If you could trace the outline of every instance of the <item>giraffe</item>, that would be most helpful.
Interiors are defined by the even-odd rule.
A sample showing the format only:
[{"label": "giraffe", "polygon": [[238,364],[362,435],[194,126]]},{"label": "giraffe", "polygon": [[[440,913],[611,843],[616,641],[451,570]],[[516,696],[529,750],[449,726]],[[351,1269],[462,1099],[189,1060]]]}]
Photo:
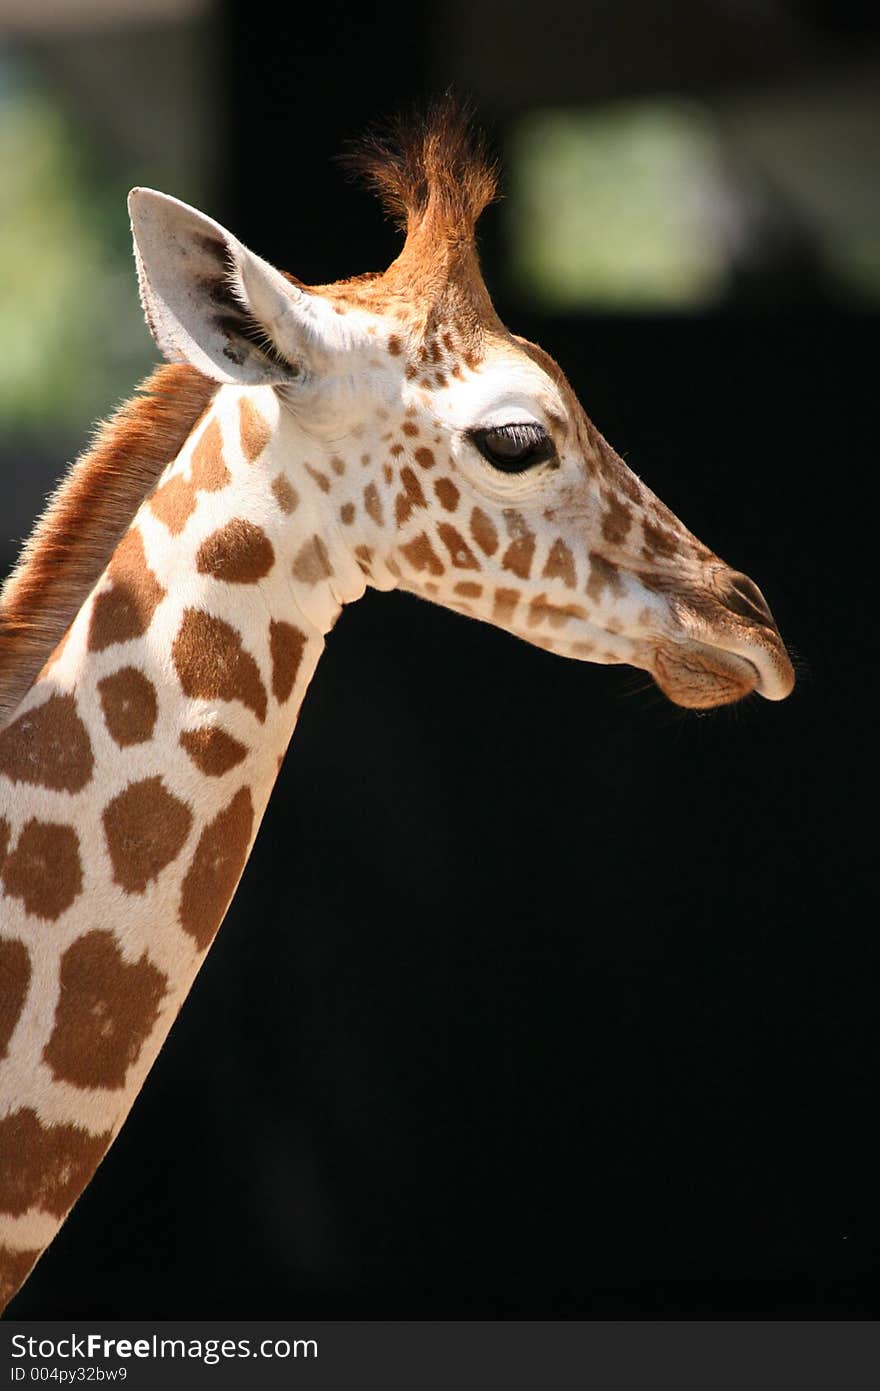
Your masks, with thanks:
[{"label": "giraffe", "polygon": [[11,1299],[54,1236],[123,1124],[216,933],[239,881],[326,637],[345,607],[371,587],[409,591],[569,658],[642,667],[679,706],[708,709],[756,693],[775,701],[790,694],[794,674],[761,591],[697,540],[621,460],[587,417],[561,370],[543,350],[508,331],[497,317],[479,269],[474,224],[495,193],[495,172],[461,112],[447,103],[414,128],[365,142],[358,162],[406,233],[400,253],[386,271],[313,287],[273,268],[212,219],[168,195],[135,188],[129,203],[141,300],[149,329],[166,361],[98,434],[51,500],[0,600],[0,1305]]}]

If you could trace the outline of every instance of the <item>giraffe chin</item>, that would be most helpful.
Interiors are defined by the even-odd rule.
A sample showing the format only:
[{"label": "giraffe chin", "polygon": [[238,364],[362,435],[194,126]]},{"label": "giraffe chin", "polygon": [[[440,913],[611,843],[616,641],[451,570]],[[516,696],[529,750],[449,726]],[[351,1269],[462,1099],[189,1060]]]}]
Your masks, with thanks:
[{"label": "giraffe chin", "polygon": [[708,709],[734,703],[756,691],[761,691],[761,675],[756,665],[745,657],[700,643],[692,643],[656,647],[651,673],[660,689],[674,704],[691,709]]}]

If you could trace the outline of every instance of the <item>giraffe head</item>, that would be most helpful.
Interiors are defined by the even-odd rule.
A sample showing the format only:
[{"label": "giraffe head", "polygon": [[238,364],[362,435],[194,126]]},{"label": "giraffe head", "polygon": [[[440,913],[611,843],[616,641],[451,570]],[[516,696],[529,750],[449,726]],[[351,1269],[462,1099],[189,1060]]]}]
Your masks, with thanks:
[{"label": "giraffe head", "polygon": [[770,611],[757,586],[702,545],[623,462],[590,421],[558,365],[543,350],[508,331],[497,317],[480,272],[474,238],[476,219],[495,193],[495,173],[458,112],[447,103],[417,130],[366,144],[358,161],[406,232],[403,250],[387,271],[311,288],[265,263],[211,219],[162,194],[135,189],[130,202],[143,305],[151,330],[166,358],[189,363],[221,383],[274,387],[279,403],[277,437],[320,511],[325,534],[355,560],[366,581],[386,589],[396,585],[561,654],[602,663],[628,663],[649,672],[668,697],[682,706],[711,707],[757,692],[773,700],[787,696],[794,673]]}]

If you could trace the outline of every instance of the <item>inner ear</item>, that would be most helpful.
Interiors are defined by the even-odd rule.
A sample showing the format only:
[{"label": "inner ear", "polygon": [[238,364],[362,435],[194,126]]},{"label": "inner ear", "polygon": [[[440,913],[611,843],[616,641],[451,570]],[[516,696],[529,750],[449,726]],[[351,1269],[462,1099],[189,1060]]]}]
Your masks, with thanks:
[{"label": "inner ear", "polygon": [[203,233],[199,239],[204,262],[203,290],[211,306],[211,316],[214,326],[223,339],[222,354],[235,368],[244,369],[249,362],[263,381],[281,372],[283,380],[295,379],[301,373],[300,365],[286,356],[256,315],[245,294],[236,260],[226,240]]}]

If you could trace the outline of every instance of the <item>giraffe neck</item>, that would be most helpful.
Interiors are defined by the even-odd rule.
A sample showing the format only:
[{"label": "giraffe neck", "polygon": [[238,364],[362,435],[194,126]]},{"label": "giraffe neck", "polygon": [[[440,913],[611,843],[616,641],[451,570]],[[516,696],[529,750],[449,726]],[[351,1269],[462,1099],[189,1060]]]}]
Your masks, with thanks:
[{"label": "giraffe neck", "polygon": [[296,472],[277,464],[278,404],[272,392],[224,388],[137,515],[71,628],[0,736],[0,1193],[0,1306],[14,1293],[55,1233],[123,1123],[221,923],[249,853],[308,685],[342,601],[363,592],[364,577],[334,536],[322,535],[319,502]]}]

